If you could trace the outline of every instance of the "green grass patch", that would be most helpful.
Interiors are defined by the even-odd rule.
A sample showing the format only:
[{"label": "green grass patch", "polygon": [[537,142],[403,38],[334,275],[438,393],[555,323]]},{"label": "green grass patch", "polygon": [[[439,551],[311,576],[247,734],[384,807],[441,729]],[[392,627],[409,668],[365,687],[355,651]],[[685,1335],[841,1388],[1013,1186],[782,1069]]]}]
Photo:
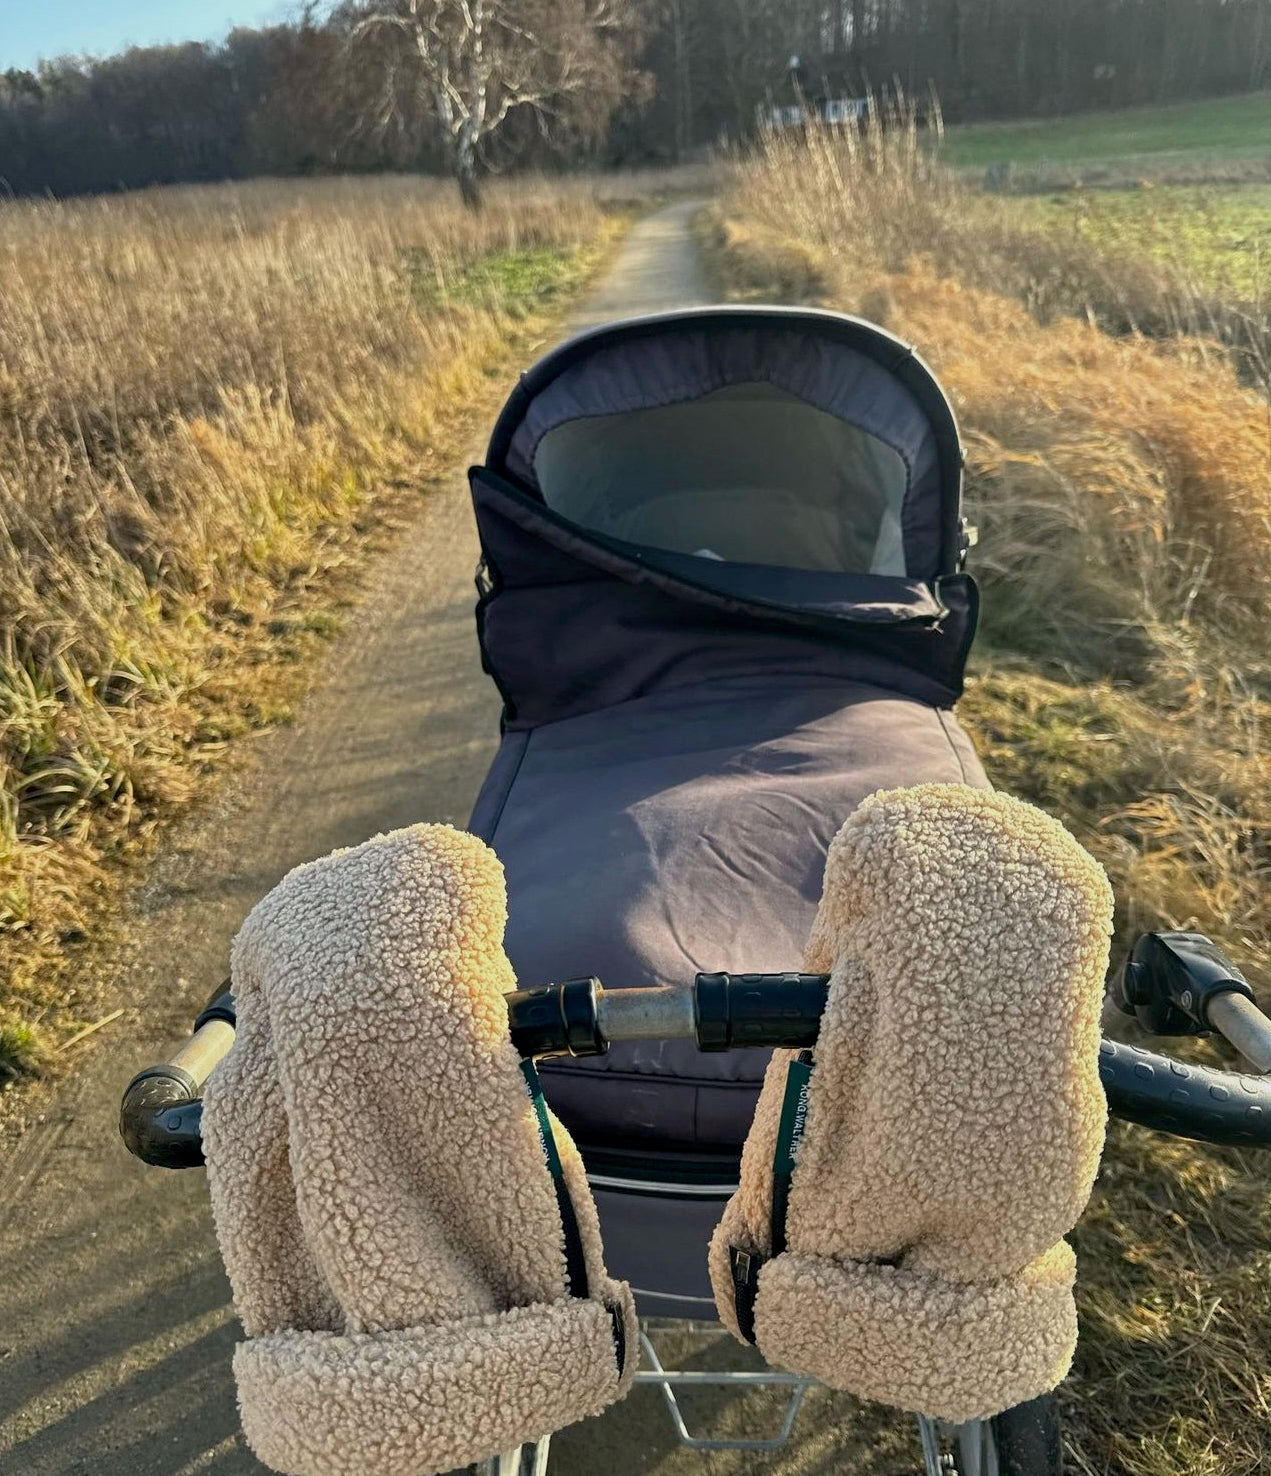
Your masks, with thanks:
[{"label": "green grass patch", "polygon": [[19,1021],[0,1021],[0,1084],[37,1075],[48,1060],[47,1046],[35,1027]]},{"label": "green grass patch", "polygon": [[423,252],[412,255],[409,265],[412,293],[418,305],[429,310],[464,306],[515,311],[523,306],[539,309],[575,288],[585,271],[577,252],[560,247],[541,246],[488,254],[456,271],[428,258]]},{"label": "green grass patch", "polygon": [[945,160],[956,167],[981,167],[1000,160],[1018,164],[1065,163],[1163,153],[1259,154],[1271,152],[1271,91],[1173,105],[1081,114],[1022,122],[966,125],[949,129],[944,149]]},{"label": "green grass patch", "polygon": [[1003,205],[1023,225],[1124,255],[1142,256],[1175,268],[1197,287],[1260,302],[1266,293],[1271,262],[1271,185],[1252,184],[1228,186],[1163,186],[1121,191],[1079,191],[1016,197]]}]

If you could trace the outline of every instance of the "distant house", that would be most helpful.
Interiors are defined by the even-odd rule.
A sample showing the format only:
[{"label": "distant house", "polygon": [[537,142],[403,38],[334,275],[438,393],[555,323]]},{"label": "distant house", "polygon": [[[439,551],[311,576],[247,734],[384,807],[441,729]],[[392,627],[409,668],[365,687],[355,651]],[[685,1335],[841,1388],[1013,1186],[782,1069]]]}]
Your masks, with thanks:
[{"label": "distant house", "polygon": [[771,89],[772,100],[763,120],[772,131],[798,130],[814,123],[832,126],[846,126],[864,121],[869,115],[870,101],[867,97],[852,96],[844,78],[805,66],[797,55],[790,58],[783,81]]},{"label": "distant house", "polygon": [[865,97],[826,99],[822,105],[823,121],[829,124],[836,124],[865,121],[869,113],[870,101]]},{"label": "distant house", "polygon": [[869,100],[864,98],[827,98],[815,101],[771,106],[766,120],[769,127],[775,131],[798,129],[814,122],[832,126],[844,126],[864,121],[869,113]]}]

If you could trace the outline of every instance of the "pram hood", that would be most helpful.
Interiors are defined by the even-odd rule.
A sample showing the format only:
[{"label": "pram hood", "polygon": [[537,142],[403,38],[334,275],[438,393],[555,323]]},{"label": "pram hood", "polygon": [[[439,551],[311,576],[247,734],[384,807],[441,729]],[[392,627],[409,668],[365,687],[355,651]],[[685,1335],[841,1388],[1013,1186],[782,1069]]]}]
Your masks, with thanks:
[{"label": "pram hood", "polygon": [[505,727],[529,727],[609,706],[669,686],[767,668],[871,682],[940,706],[956,699],[977,613],[974,584],[959,570],[966,545],[961,506],[962,455],[953,411],[933,375],[913,350],[872,324],[834,314],[796,309],[723,307],[660,315],[601,328],[557,348],[520,380],[495,427],[485,464],[471,473],[484,554],[479,622],[484,660],[505,698]]}]

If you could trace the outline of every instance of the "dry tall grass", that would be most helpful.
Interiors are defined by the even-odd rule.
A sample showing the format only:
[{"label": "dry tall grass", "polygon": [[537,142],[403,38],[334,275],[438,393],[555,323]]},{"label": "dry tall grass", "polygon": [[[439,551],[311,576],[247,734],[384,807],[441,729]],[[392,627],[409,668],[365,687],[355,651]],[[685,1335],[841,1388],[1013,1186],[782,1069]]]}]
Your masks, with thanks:
[{"label": "dry tall grass", "polygon": [[914,127],[914,114],[902,103],[886,115],[884,127],[812,135],[805,150],[785,137],[770,137],[764,146],[769,167],[781,172],[792,166],[799,187],[782,196],[796,220],[779,252],[795,287],[808,269],[807,251],[842,262],[862,252],[874,264],[902,267],[916,244],[959,283],[1018,299],[1043,323],[1068,316],[1083,317],[1116,335],[1136,334],[1161,339],[1193,337],[1199,346],[1216,340],[1234,351],[1242,376],[1271,394],[1271,328],[1265,291],[1215,291],[1209,273],[1194,270],[1180,241],[1175,251],[1146,253],[1132,245],[1051,230],[997,195],[980,192],[965,177],[941,166],[938,118],[929,133]]},{"label": "dry tall grass", "polygon": [[[1218,346],[1183,336],[1108,336],[1092,315],[1062,316],[1062,293],[1039,301],[1031,243],[1012,256],[1012,241],[904,125],[849,137],[814,134],[799,144],[777,138],[735,172],[711,236],[723,275],[738,295],[821,301],[880,321],[920,347],[955,399],[968,448],[970,513],[982,536],[971,565],[986,589],[980,658],[962,709],[996,781],[1060,814],[1108,866],[1120,899],[1121,942],[1147,925],[1198,926],[1223,941],[1271,989],[1271,444],[1267,405]],[[1077,1470],[1133,1476],[1239,1476],[1271,1467],[1271,1168],[1255,1155],[1215,1152],[1123,1127],[1113,1132],[1100,1183],[1078,1237],[1084,1331],[1075,1374],[1066,1387],[1072,1460]],[[1117,260],[1085,263],[1128,292],[1139,281]]]},{"label": "dry tall grass", "polygon": [[276,715],[257,663],[301,625],[322,629],[327,618],[310,608],[280,618],[314,580],[339,560],[377,485],[407,478],[425,453],[447,443],[448,428],[557,292],[575,283],[614,226],[587,182],[495,185],[480,216],[461,209],[443,184],[404,179],[185,189],[66,204],[10,204],[0,208],[0,774],[0,1043],[0,1076],[36,1066],[43,1046],[75,1018],[59,982],[58,939],[73,938],[104,849],[115,851],[192,788],[191,758],[237,729]]}]

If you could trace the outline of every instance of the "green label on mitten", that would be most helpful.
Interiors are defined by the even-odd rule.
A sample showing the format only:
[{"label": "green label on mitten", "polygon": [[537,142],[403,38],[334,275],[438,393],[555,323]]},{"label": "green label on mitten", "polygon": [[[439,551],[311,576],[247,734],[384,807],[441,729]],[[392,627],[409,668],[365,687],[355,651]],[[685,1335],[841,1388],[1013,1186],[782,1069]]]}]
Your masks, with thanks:
[{"label": "green label on mitten", "polygon": [[771,1255],[775,1257],[786,1250],[786,1222],[791,1181],[806,1128],[810,1086],[813,1067],[812,1053],[805,1051],[789,1065],[774,1158],[771,1233]]}]

